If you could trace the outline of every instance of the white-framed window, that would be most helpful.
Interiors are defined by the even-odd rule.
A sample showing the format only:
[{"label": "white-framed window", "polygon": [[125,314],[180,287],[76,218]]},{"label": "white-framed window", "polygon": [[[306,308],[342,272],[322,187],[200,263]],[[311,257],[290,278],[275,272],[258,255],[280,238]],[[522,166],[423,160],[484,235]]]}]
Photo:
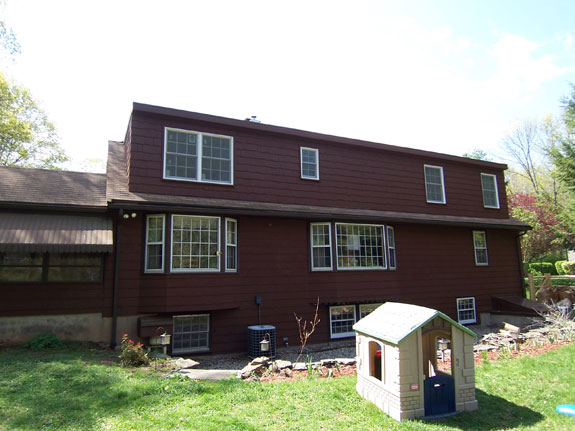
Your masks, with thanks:
[{"label": "white-framed window", "polygon": [[168,179],[225,184],[233,184],[233,138],[229,136],[218,135],[171,128],[165,128],[164,163],[164,178]]},{"label": "white-framed window", "polygon": [[309,148],[305,147],[300,147],[301,171],[301,179],[308,179],[319,180],[319,153],[318,149]]},{"label": "white-framed window", "polygon": [[481,181],[483,196],[484,208],[490,208],[499,209],[500,207],[498,195],[497,184],[497,180],[496,175],[481,173]]},{"label": "white-framed window", "polygon": [[161,215],[150,215],[146,216],[146,238],[145,261],[145,272],[164,272],[164,243],[165,221],[165,215]]},{"label": "white-framed window", "polygon": [[238,268],[237,255],[237,221],[234,219],[226,218],[226,236],[225,234],[226,242],[226,272],[236,272]]},{"label": "white-framed window", "polygon": [[444,204],[446,203],[443,171],[443,167],[436,166],[424,165],[425,182],[426,192],[426,198],[428,203],[437,203]]},{"label": "white-framed window", "polygon": [[464,297],[462,298],[457,298],[457,304],[458,322],[461,324],[471,324],[476,323],[477,319],[476,318],[475,297]]},{"label": "white-framed window", "polygon": [[474,246],[475,262],[477,266],[488,266],[488,254],[486,238],[486,233],[483,231],[473,231],[473,240]]},{"label": "white-framed window", "polygon": [[365,317],[376,309],[383,304],[381,303],[375,303],[371,304],[360,304],[359,307],[359,319],[361,319]]},{"label": "white-framed window", "polygon": [[197,314],[195,315],[187,315],[173,316],[173,328],[172,353],[179,353],[201,351],[205,351],[209,350],[209,314]]},{"label": "white-framed window", "polygon": [[355,334],[353,327],[356,321],[356,309],[355,305],[344,305],[342,306],[330,306],[329,310],[330,314],[330,334],[331,338],[340,338],[354,336]]},{"label": "white-framed window", "polygon": [[171,272],[219,271],[220,265],[220,217],[184,215],[172,215],[171,262]]},{"label": "white-framed window", "polygon": [[359,224],[336,223],[336,236],[337,270],[386,269],[385,234],[383,225]]},{"label": "white-framed window", "polygon": [[331,236],[331,223],[310,223],[310,230],[312,270],[314,271],[329,270],[333,269],[332,259]]},{"label": "white-framed window", "polygon": [[389,270],[393,270],[397,269],[396,255],[395,236],[394,228],[390,226],[386,226],[387,236],[387,246],[388,254]]}]

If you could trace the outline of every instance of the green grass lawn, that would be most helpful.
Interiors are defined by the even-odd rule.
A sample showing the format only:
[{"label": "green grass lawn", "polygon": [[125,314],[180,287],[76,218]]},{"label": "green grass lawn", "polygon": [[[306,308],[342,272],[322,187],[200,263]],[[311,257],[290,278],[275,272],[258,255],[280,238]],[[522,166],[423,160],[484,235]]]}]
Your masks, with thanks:
[{"label": "green grass lawn", "polygon": [[33,352],[26,350],[0,350],[0,430],[283,430],[501,430],[505,429],[528,430],[562,430],[575,429],[575,418],[555,414],[555,406],[564,403],[575,404],[575,344],[541,356],[502,360],[486,363],[477,368],[477,396],[480,410],[433,422],[407,421],[400,424],[387,416],[355,392],[355,377],[332,379],[310,379],[291,383],[281,382],[269,384],[248,383],[231,379],[220,382],[201,382],[161,377],[139,370],[125,369],[102,362],[108,353],[101,351],[81,351]]}]

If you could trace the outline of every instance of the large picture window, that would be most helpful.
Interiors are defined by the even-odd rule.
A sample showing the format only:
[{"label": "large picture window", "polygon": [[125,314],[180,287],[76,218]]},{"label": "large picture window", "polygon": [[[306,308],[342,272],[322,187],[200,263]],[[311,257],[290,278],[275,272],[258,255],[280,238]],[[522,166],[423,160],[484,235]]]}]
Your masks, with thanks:
[{"label": "large picture window", "polygon": [[426,196],[427,202],[432,203],[438,203],[442,204],[446,203],[444,185],[443,168],[438,166],[433,166],[425,165],[424,168],[425,178]]},{"label": "large picture window", "polygon": [[497,209],[500,207],[499,202],[496,176],[491,174],[483,174],[482,172],[481,177],[482,190],[483,194],[484,207]]},{"label": "large picture window", "polygon": [[486,235],[484,231],[473,231],[473,237],[475,256],[475,261],[476,265],[480,266],[484,266],[488,265],[488,252],[487,248]]},{"label": "large picture window", "polygon": [[337,259],[337,268],[342,270],[381,269],[386,269],[385,235],[383,225],[354,224],[336,223]]},{"label": "large picture window", "polygon": [[103,278],[103,255],[95,254],[69,253],[8,253],[0,255],[0,282],[47,283],[68,283],[72,282],[83,283],[101,282]]},{"label": "large picture window", "polygon": [[165,215],[150,215],[146,217],[146,245],[145,268],[145,272],[163,272],[164,266],[164,235]]},{"label": "large picture window", "polygon": [[321,270],[332,270],[332,264],[331,239],[331,223],[312,223],[310,226],[311,245],[312,255],[312,270],[320,271]]},{"label": "large picture window", "polygon": [[199,314],[197,315],[174,316],[173,321],[173,330],[172,353],[178,353],[200,351],[205,351],[209,350],[209,314]]},{"label": "large picture window", "polygon": [[215,217],[180,215],[172,215],[172,236],[171,271],[176,272],[207,271],[219,271],[220,266],[220,217]]},{"label": "large picture window", "polygon": [[355,334],[353,327],[356,321],[356,309],[355,305],[344,305],[342,306],[333,306],[329,308],[330,314],[330,332],[331,338],[340,338],[354,336]]},{"label": "large picture window", "polygon": [[165,137],[164,178],[213,183],[233,184],[233,137],[175,129],[165,128]]}]

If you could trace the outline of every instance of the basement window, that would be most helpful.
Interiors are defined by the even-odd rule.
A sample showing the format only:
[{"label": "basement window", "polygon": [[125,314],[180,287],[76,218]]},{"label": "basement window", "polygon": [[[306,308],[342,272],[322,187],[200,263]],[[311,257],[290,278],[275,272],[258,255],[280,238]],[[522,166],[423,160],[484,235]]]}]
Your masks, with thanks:
[{"label": "basement window", "polygon": [[173,338],[172,353],[178,353],[205,351],[209,350],[209,314],[198,314],[196,315],[182,315],[173,317]]},{"label": "basement window", "polygon": [[476,316],[475,299],[474,297],[465,297],[461,298],[457,298],[457,304],[458,322],[461,324],[472,324],[477,322]]},{"label": "basement window", "polygon": [[355,334],[353,327],[356,321],[356,309],[355,305],[346,305],[342,306],[334,306],[330,307],[330,332],[331,338],[341,338],[354,336]]}]

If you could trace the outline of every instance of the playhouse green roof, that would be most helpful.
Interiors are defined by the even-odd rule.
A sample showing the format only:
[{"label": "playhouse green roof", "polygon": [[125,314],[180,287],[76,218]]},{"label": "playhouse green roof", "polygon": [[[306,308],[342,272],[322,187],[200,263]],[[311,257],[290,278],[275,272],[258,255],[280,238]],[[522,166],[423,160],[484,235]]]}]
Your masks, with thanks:
[{"label": "playhouse green roof", "polygon": [[393,344],[398,344],[418,329],[426,324],[438,316],[475,338],[475,333],[469,329],[450,318],[442,312],[428,308],[404,303],[386,302],[371,313],[357,322],[353,327],[356,332],[360,332],[369,336],[389,342]]}]

